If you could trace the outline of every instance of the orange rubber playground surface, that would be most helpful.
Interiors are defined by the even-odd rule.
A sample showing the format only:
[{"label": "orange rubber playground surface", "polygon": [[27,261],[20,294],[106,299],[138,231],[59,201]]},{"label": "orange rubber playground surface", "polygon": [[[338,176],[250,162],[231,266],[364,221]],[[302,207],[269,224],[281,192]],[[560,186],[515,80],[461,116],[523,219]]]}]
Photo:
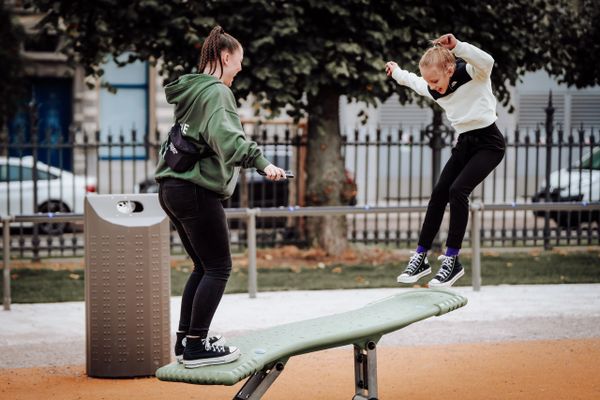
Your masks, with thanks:
[{"label": "orange rubber playground surface", "polygon": [[[385,400],[408,399],[412,400],[439,399],[447,400],[492,399],[555,400],[600,399],[600,338],[571,340],[513,341],[482,343],[401,347],[378,346],[378,370],[379,398]],[[232,386],[203,386],[180,383],[161,382],[154,378],[120,379],[98,379],[86,377],[84,365],[33,368],[0,369],[0,400],[78,399],[89,400],[137,399],[141,400],[190,399],[209,400],[232,399],[243,383]],[[354,393],[354,376],[351,347],[324,351],[291,358],[282,374],[269,389],[263,399],[297,399],[350,400]]]}]

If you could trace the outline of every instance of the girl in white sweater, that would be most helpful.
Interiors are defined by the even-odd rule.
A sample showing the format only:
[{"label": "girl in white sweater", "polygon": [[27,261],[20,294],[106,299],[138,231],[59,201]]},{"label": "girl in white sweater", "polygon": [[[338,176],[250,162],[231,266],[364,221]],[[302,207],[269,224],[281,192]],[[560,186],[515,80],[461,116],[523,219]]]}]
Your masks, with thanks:
[{"label": "girl in white sweater", "polygon": [[450,225],[446,242],[447,248],[446,253],[440,257],[442,264],[437,274],[429,283],[429,287],[441,287],[450,286],[464,274],[464,270],[458,259],[469,216],[468,197],[475,187],[485,179],[503,159],[505,152],[505,140],[496,125],[496,99],[492,92],[490,75],[495,61],[490,55],[470,44],[458,41],[452,34],[446,34],[433,41],[434,46],[425,52],[419,63],[421,77],[402,69],[393,61],[386,63],[386,73],[400,84],[409,87],[419,94],[435,101],[445,110],[447,118],[459,135],[457,143],[432,192],[419,238],[417,250],[410,260],[405,270],[397,279],[400,283],[412,283],[432,272],[426,255],[440,227],[446,206],[450,202]]}]

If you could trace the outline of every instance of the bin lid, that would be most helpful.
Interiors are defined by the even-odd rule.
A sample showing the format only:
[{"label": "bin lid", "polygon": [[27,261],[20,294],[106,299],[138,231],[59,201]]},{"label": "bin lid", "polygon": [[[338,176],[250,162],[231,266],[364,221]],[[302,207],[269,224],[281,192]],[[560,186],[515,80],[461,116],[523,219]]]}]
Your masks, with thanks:
[{"label": "bin lid", "polygon": [[162,223],[167,217],[165,213],[162,209],[158,200],[158,194],[154,193],[146,194],[109,194],[105,195],[95,194],[86,195],[85,202],[85,217],[87,222],[89,212],[93,212],[102,219],[113,224],[128,227],[135,227],[150,226]]}]

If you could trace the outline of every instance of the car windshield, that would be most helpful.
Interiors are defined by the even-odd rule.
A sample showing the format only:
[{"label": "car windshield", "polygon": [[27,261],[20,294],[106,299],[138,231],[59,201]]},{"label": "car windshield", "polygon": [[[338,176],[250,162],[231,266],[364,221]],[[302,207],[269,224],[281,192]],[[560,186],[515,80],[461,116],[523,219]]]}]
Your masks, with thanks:
[{"label": "car windshield", "polygon": [[600,150],[597,150],[592,153],[592,155],[589,155],[585,158],[583,160],[581,164],[581,169],[587,169],[600,170]]},{"label": "car windshield", "polygon": [[[13,182],[24,181],[29,181],[33,180],[33,170],[30,166],[8,165],[8,175],[7,172],[7,165],[0,165],[0,181],[9,181]],[[38,168],[37,173],[37,179],[40,180],[57,179],[57,176],[49,172],[42,170]]]}]

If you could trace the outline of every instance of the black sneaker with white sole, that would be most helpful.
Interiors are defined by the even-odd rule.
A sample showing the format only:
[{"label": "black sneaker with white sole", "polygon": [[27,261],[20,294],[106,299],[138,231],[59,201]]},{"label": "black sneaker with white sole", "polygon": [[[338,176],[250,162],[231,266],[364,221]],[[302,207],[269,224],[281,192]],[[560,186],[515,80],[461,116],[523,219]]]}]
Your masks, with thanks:
[{"label": "black sneaker with white sole", "polygon": [[425,252],[422,253],[416,253],[412,255],[409,261],[407,266],[402,274],[397,277],[397,282],[402,283],[415,283],[418,279],[432,272]]},{"label": "black sneaker with white sole", "polygon": [[194,338],[188,337],[186,345],[183,354],[183,363],[186,368],[195,368],[210,365],[230,363],[238,359],[241,354],[238,348],[233,346],[211,345],[208,339]]},{"label": "black sneaker with white sole", "polygon": [[[183,354],[187,339],[186,338],[186,332],[176,332],[176,340],[174,349],[175,353],[176,359],[181,364],[183,360]],[[222,335],[216,334],[218,335],[213,335],[208,337],[210,345],[225,345],[226,341]]]},{"label": "black sneaker with white sole", "polygon": [[428,287],[449,287],[453,285],[458,279],[464,275],[464,269],[458,259],[458,256],[450,256],[442,255],[438,257],[439,260],[443,260],[440,269],[434,278],[429,282]]}]

